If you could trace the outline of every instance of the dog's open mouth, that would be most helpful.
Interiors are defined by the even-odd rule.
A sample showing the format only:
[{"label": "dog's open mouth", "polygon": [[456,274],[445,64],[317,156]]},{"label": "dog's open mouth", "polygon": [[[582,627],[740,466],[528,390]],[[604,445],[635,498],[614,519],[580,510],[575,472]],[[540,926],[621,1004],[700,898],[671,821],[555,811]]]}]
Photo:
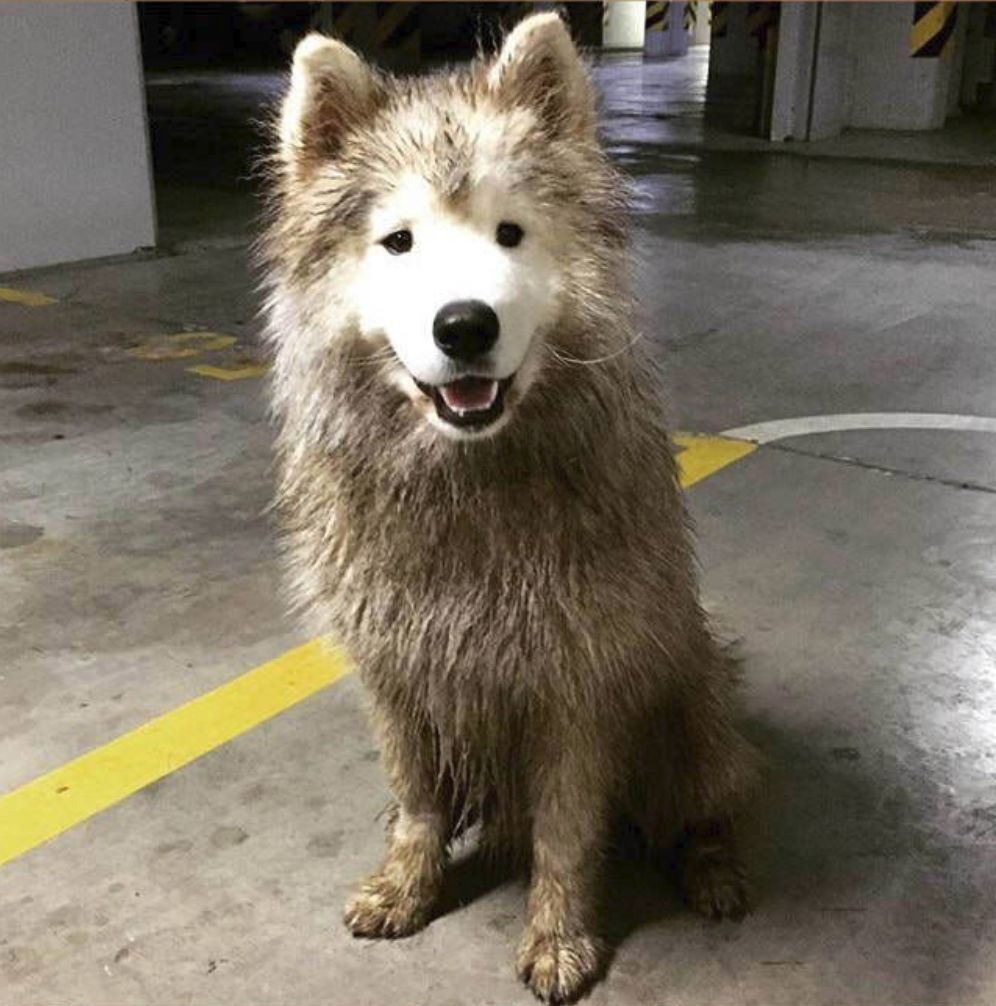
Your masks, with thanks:
[{"label": "dog's open mouth", "polygon": [[506,391],[514,379],[514,375],[501,380],[476,376],[466,376],[445,384],[434,386],[415,381],[421,391],[433,400],[439,418],[454,426],[464,428],[483,428],[494,422],[503,414]]}]

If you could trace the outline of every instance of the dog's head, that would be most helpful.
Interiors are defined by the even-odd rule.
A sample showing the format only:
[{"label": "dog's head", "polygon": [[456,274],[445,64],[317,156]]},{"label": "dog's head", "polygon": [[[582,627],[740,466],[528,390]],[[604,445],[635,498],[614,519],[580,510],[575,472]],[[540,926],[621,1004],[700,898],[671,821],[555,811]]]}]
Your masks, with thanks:
[{"label": "dog's head", "polygon": [[506,423],[543,370],[543,345],[581,298],[598,301],[596,256],[622,243],[619,203],[597,142],[594,96],[585,68],[560,17],[544,13],[524,20],[507,36],[497,57],[479,60],[466,71],[400,80],[379,74],[343,43],[320,35],[306,36],[295,52],[290,86],[281,111],[278,155],[283,178],[280,228],[285,281],[307,299],[309,324],[324,339],[351,339],[378,364],[378,374],[409,400],[423,420],[455,439],[491,435]]}]

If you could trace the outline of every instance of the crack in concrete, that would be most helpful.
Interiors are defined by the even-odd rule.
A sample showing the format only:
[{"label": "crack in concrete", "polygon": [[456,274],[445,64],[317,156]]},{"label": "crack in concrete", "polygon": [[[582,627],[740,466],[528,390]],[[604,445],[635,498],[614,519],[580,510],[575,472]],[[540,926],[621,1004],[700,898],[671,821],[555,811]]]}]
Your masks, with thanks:
[{"label": "crack in concrete", "polygon": [[780,442],[772,442],[758,445],[759,450],[773,449],[794,455],[844,464],[892,476],[898,476],[909,480],[938,484],[953,488],[996,495],[996,486],[916,472],[839,455],[810,450]]}]

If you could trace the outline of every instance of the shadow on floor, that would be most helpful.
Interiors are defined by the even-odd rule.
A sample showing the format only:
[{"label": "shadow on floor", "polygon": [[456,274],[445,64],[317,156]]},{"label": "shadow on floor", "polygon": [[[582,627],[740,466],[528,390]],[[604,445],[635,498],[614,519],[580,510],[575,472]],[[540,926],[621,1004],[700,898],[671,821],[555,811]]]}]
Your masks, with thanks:
[{"label": "shadow on floor", "polygon": [[[690,925],[737,935],[746,945],[744,952],[768,964],[832,964],[823,939],[845,916],[854,940],[867,940],[873,954],[876,937],[906,948],[903,964],[911,984],[946,1002],[961,977],[965,943],[958,938],[951,907],[978,904],[980,897],[956,862],[951,864],[940,837],[930,828],[929,809],[922,801],[923,779],[905,779],[856,747],[835,745],[818,736],[795,734],[768,722],[752,721],[745,727],[768,762],[764,791],[742,826],[744,851],[757,895],[756,914],[739,923],[712,923],[698,919],[687,910],[678,894],[676,856],[647,857],[631,839],[620,842],[606,863],[601,931],[609,947],[608,971],[616,955],[638,931],[664,923],[685,929]],[[512,871],[487,865],[472,849],[456,859],[449,870],[437,916],[452,914],[513,879]],[[809,960],[762,960],[766,956],[809,956]],[[786,919],[795,937],[791,946],[785,943]]]}]

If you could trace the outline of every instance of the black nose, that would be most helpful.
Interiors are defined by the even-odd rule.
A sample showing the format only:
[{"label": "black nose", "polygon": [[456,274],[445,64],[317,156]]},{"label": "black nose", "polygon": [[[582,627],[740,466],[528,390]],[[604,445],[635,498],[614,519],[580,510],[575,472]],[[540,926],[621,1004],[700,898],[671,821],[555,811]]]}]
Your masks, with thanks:
[{"label": "black nose", "polygon": [[499,333],[499,319],[491,307],[479,300],[451,302],[443,306],[436,315],[433,324],[434,341],[443,353],[454,359],[465,361],[473,360],[490,350],[497,340]]}]

